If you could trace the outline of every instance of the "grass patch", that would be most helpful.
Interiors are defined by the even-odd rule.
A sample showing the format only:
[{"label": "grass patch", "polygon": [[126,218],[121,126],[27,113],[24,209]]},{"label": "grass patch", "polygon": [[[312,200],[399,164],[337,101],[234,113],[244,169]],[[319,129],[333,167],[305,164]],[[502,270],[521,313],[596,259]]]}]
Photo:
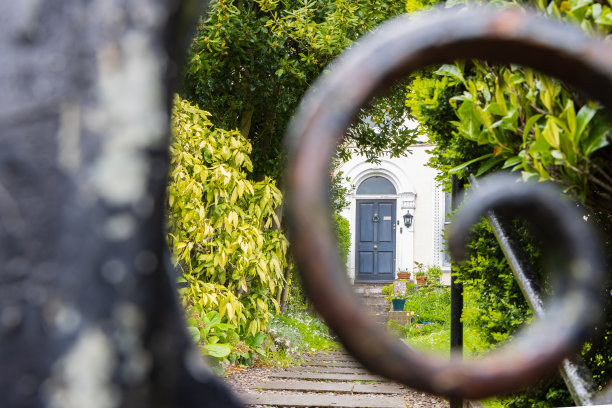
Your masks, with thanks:
[{"label": "grass patch", "polygon": [[[413,323],[406,331],[406,341],[419,351],[434,353],[444,357],[450,357],[450,324],[439,324],[423,325],[422,328]],[[469,327],[464,327],[464,344],[463,346],[464,354],[468,356],[476,356],[482,354],[487,348],[479,333],[475,328]]]},{"label": "grass patch", "polygon": [[[414,312],[417,316],[410,325],[405,326],[405,340],[419,351],[435,353],[446,357],[450,357],[450,288],[442,286],[430,286],[428,287],[419,287],[412,291],[407,299],[405,308],[406,312]],[[476,328],[464,323],[464,343],[463,347],[465,355],[474,356],[481,354],[490,348]]]},{"label": "grass patch", "polygon": [[[405,340],[417,350],[426,353],[432,353],[446,358],[450,358],[450,287],[418,287],[408,297],[405,308],[407,313],[414,312],[418,317],[405,327]],[[464,322],[463,345],[463,351],[465,356],[477,356],[489,350],[490,346],[485,340],[478,329]],[[498,398],[491,398],[481,401],[485,408],[501,408],[505,406],[503,400]]]}]

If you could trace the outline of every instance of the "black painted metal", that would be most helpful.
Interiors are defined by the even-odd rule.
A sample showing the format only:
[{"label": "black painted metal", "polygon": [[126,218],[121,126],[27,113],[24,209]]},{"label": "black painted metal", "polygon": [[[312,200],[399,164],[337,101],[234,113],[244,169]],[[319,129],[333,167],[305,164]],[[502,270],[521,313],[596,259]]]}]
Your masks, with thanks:
[{"label": "black painted metal", "polygon": [[459,58],[479,58],[501,63],[520,63],[559,77],[591,94],[608,106],[612,105],[612,46],[588,36],[577,29],[539,17],[522,10],[465,9],[460,11],[445,10],[415,21],[407,17],[387,23],[344,55],[305,97],[288,133],[289,161],[287,199],[291,241],[295,258],[304,277],[304,284],[314,304],[350,352],[371,370],[416,388],[453,397],[478,398],[511,391],[533,383],[555,369],[567,355],[571,354],[596,320],[598,309],[598,287],[603,275],[603,265],[593,237],[576,211],[559,201],[558,195],[527,185],[517,186],[496,178],[497,187],[487,184],[484,195],[464,207],[455,221],[450,243],[455,256],[461,255],[463,242],[473,224],[488,210],[500,208],[513,209],[549,234],[551,245],[544,250],[567,262],[555,265],[563,289],[547,309],[547,318],[538,321],[507,347],[475,361],[439,361],[416,353],[381,329],[361,308],[343,274],[343,269],[336,252],[327,199],[329,169],[331,158],[352,118],[371,97],[385,91],[395,80],[432,64],[450,62]]},{"label": "black painted metal", "polygon": [[[492,227],[497,240],[513,272],[514,276],[534,315],[540,318],[545,318],[544,300],[543,291],[531,266],[519,243],[512,234],[511,230],[500,214],[492,210],[487,212],[487,218]],[[561,374],[574,401],[578,405],[591,405],[595,402],[593,398],[597,391],[597,387],[593,380],[592,374],[584,362],[578,357],[565,358],[559,368]],[[481,183],[474,177],[470,177],[470,187],[476,191]]]},{"label": "black painted metal", "polygon": [[[456,261],[451,261],[451,283],[450,287],[451,295],[451,319],[450,336],[451,358],[460,359],[463,357],[463,323],[461,319],[463,308],[463,284],[457,281],[455,274],[457,271]],[[453,174],[451,182],[452,183],[451,202],[453,213],[457,210],[460,204],[460,200],[462,195],[462,188],[457,176]],[[450,408],[463,408],[463,399],[459,397],[450,398]]]},{"label": "black painted metal", "polygon": [[179,57],[187,47],[190,30],[200,11],[195,1],[52,0],[2,1],[0,16],[0,407],[25,407],[236,407],[240,404],[205,365],[185,329],[182,312],[176,300],[173,273],[168,273],[165,237],[164,197],[167,180],[169,107],[181,61]]}]

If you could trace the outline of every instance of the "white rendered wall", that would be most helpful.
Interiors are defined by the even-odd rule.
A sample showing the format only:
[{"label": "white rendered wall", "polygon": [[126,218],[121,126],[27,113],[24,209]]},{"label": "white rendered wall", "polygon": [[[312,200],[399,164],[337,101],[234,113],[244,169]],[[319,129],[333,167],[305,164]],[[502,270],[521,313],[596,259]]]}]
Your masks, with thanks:
[{"label": "white rendered wall", "polygon": [[[427,144],[419,144],[410,148],[412,152],[407,157],[397,158],[381,157],[379,164],[367,163],[363,157],[356,155],[337,169],[351,180],[346,186],[351,187],[349,199],[350,205],[340,214],[350,222],[351,244],[348,259],[348,268],[349,278],[354,282],[355,276],[356,199],[397,199],[396,218],[401,223],[396,226],[396,248],[395,269],[413,271],[415,261],[427,265],[443,266],[443,244],[440,238],[444,224],[444,194],[435,182],[436,170],[426,166],[430,156],[426,151],[433,147]],[[362,181],[371,176],[384,176],[396,187],[397,195],[355,195],[356,189]],[[412,226],[407,229],[403,224],[403,216],[409,210],[414,217]]]}]

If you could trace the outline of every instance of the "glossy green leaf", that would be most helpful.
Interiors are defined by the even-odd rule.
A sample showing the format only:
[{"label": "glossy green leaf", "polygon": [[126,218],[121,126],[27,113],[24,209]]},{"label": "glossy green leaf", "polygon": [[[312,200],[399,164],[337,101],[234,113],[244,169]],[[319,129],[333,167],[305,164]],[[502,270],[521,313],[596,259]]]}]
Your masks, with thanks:
[{"label": "glossy green leaf", "polygon": [[487,154],[480,157],[470,160],[455,167],[447,171],[450,175],[451,174],[458,172],[463,169],[470,165],[483,160],[492,156],[492,154]]},{"label": "glossy green leaf", "polygon": [[208,344],[203,347],[203,349],[206,354],[216,358],[224,358],[228,356],[232,351],[232,347],[230,344],[222,343],[215,344]]}]

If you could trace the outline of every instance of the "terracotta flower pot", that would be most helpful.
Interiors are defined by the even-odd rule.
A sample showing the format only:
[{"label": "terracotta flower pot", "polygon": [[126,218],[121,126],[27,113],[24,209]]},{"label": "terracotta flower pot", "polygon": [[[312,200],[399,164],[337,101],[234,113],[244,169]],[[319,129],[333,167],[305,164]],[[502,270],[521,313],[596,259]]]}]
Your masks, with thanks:
[{"label": "terracotta flower pot", "polygon": [[427,284],[427,277],[425,276],[417,276],[416,279],[418,285],[422,286]]},{"label": "terracotta flower pot", "polygon": [[397,278],[400,279],[404,279],[409,280],[411,276],[411,273],[409,272],[398,272],[397,274]]}]

